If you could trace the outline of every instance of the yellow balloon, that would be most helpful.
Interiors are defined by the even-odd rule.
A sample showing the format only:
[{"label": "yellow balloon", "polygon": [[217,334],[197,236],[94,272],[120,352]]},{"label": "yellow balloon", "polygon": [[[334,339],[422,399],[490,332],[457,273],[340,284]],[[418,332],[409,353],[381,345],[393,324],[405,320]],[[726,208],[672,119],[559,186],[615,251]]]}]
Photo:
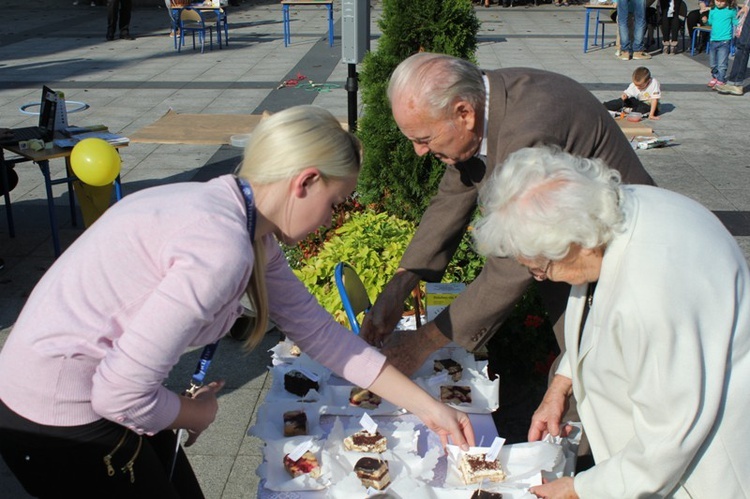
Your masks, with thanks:
[{"label": "yellow balloon", "polygon": [[77,143],[71,152],[70,163],[74,174],[83,183],[94,186],[104,186],[112,183],[120,173],[121,160],[116,148],[101,138],[86,138]]}]

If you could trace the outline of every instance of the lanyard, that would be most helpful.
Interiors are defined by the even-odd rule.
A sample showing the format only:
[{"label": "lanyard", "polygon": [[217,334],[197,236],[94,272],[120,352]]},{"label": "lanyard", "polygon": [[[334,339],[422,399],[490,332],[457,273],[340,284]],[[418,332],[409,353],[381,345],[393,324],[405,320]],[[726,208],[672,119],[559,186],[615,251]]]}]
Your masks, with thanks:
[{"label": "lanyard", "polygon": [[247,214],[247,226],[251,241],[255,241],[255,231],[256,213],[254,203],[254,198],[252,190],[248,182],[240,177],[235,177],[235,180],[243,196],[245,202]]},{"label": "lanyard", "polygon": [[[203,384],[207,371],[220,340],[216,342],[206,345],[202,352],[191,380],[190,387],[186,393],[192,396]],[[241,178],[235,177],[236,182],[243,196],[245,202],[247,214],[247,226],[251,241],[254,241],[256,213],[254,203],[253,192],[248,182]]]}]

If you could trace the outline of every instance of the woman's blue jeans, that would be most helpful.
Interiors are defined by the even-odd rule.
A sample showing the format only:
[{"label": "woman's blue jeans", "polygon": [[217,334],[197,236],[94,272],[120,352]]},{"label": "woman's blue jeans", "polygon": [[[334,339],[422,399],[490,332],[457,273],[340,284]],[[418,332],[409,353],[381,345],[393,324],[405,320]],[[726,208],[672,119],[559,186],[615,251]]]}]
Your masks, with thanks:
[{"label": "woman's blue jeans", "polygon": [[[644,50],[644,41],[646,29],[646,0],[622,0],[617,3],[617,11],[618,27],[620,35],[620,47],[622,53],[635,52],[640,52]],[[629,12],[632,12],[634,16],[634,31],[632,45],[627,22]]]}]

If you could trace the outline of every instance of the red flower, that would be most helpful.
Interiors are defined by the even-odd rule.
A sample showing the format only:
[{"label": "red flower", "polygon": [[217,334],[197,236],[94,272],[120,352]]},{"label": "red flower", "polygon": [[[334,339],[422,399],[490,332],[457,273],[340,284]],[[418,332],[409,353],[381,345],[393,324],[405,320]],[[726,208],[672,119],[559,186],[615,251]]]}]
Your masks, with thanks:
[{"label": "red flower", "polygon": [[537,328],[541,326],[542,325],[544,321],[542,317],[535,315],[528,314],[524,322],[524,326],[527,327]]}]

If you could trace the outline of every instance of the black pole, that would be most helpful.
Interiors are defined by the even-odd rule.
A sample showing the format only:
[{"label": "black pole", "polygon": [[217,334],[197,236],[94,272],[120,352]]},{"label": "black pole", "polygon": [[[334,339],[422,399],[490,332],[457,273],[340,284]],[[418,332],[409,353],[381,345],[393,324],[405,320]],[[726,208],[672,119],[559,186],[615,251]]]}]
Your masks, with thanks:
[{"label": "black pole", "polygon": [[348,93],[348,121],[349,131],[356,132],[357,124],[357,99],[358,85],[356,68],[356,64],[350,63],[348,66],[348,77],[346,81],[345,88]]}]

